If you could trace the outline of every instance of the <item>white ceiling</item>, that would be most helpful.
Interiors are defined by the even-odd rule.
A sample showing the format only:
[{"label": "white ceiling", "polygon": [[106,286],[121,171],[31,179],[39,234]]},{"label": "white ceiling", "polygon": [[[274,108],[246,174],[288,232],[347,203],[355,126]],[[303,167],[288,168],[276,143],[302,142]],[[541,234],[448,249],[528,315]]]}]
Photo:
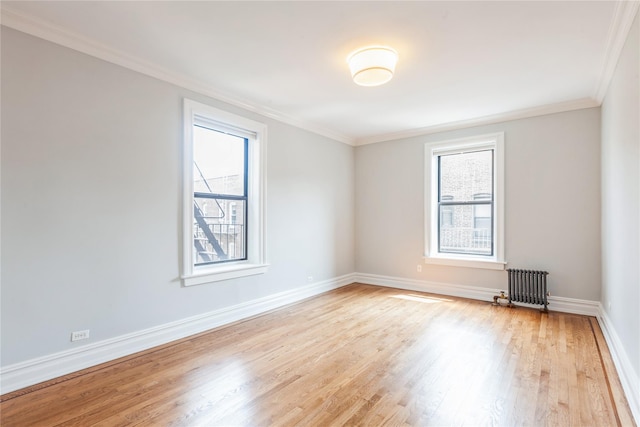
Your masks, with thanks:
[{"label": "white ceiling", "polygon": [[[355,145],[499,118],[503,119],[599,105],[617,57],[630,9],[626,3],[608,1],[456,2],[307,1],[291,2],[145,1],[19,2],[2,1],[2,24],[21,30],[299,126]],[[345,59],[352,50],[368,44],[386,44],[396,49],[400,56],[395,76],[388,84],[377,87],[359,87],[352,82]]]}]

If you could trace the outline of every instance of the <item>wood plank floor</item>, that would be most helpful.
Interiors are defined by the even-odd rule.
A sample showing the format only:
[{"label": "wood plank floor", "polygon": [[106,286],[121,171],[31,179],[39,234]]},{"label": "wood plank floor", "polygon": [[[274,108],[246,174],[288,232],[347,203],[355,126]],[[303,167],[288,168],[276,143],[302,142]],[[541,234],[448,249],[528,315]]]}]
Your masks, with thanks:
[{"label": "wood plank floor", "polygon": [[2,396],[0,418],[1,426],[207,426],[230,425],[267,426],[339,426],[343,425],[438,426],[621,426],[634,425],[615,372],[606,369],[611,360],[595,318],[522,308],[493,307],[489,303],[365,285],[354,284],[278,310],[26,389]]}]

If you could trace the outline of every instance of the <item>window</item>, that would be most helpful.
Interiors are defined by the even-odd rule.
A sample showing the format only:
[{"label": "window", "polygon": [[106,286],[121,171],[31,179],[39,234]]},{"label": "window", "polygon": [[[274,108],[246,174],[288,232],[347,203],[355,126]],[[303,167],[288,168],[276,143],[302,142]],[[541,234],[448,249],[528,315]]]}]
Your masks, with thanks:
[{"label": "window", "polygon": [[264,273],[266,269],[264,227],[264,155],[266,140],[266,128],[263,124],[189,100],[184,101],[184,212],[183,243],[184,271],[182,277],[184,286],[193,285]]},{"label": "window", "polygon": [[[193,259],[196,266],[242,260],[247,258],[246,248],[247,186],[248,164],[247,159],[249,138],[223,132],[210,124],[196,119],[193,128],[193,210],[194,214],[193,229]],[[215,215],[209,215],[209,205],[217,205],[219,212]],[[241,215],[238,223],[237,203],[241,206]]]},{"label": "window", "polygon": [[426,194],[425,201],[425,262],[431,263],[481,268],[504,269],[503,245],[504,235],[503,196],[504,192],[503,155],[503,133],[494,134],[429,144],[425,145]]}]

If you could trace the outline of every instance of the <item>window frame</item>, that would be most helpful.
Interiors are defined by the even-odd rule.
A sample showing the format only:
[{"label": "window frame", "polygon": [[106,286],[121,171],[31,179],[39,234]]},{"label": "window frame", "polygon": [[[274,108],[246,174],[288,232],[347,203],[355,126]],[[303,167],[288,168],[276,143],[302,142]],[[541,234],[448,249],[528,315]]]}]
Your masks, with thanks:
[{"label": "window frame", "polygon": [[[450,250],[446,251],[442,249],[442,231],[443,225],[441,219],[442,207],[448,207],[453,208],[457,206],[471,206],[474,219],[474,229],[476,218],[475,214],[477,206],[485,205],[489,205],[492,214],[491,219],[494,215],[494,200],[493,193],[489,194],[489,199],[477,199],[476,196],[484,193],[473,195],[472,199],[466,200],[453,200],[452,196],[448,195],[442,195],[442,157],[444,156],[489,151],[491,152],[491,187],[494,188],[495,168],[495,161],[494,163],[495,150],[488,148],[480,148],[473,150],[465,150],[464,152],[456,153],[437,154],[437,170],[433,172],[437,177],[438,182],[437,184],[438,194],[435,195],[437,204],[437,218],[438,222],[437,229],[438,236],[437,237],[438,252],[442,254],[451,254],[474,255],[482,256],[484,258],[488,256],[485,254],[474,254],[466,252]],[[494,254],[495,246],[492,238],[489,256],[492,257]],[[493,220],[491,223],[491,236],[495,235],[494,234]],[[473,239],[475,239],[475,230]]]},{"label": "window frame", "polygon": [[[193,196],[194,199],[201,199],[214,200],[220,210],[220,206],[219,201],[223,200],[228,207],[231,218],[231,224],[227,224],[226,230],[229,230],[228,225],[235,226],[237,217],[236,204],[239,201],[244,202],[244,209],[242,209],[243,220],[242,246],[245,250],[242,258],[226,259],[197,263],[197,258],[194,263],[194,268],[198,268],[204,265],[209,265],[242,261],[247,259],[247,231],[245,226],[248,215],[248,151],[249,139],[246,135],[242,136],[235,135],[233,131],[228,131],[222,132],[214,125],[196,122],[192,126],[202,128],[214,132],[219,132],[232,135],[235,138],[241,139],[243,144],[243,157],[242,161],[243,167],[243,177],[242,194],[203,192],[194,191]],[[203,179],[202,173],[196,164],[196,168]],[[227,239],[227,256],[229,249]],[[221,244],[221,238],[216,244]],[[222,234],[222,226],[219,233]],[[195,161],[190,164],[195,165]]]},{"label": "window frame", "polygon": [[[424,177],[425,199],[424,213],[425,219],[424,228],[425,234],[424,263],[475,268],[501,270],[505,269],[504,250],[504,132],[493,133],[456,139],[425,143],[425,173]],[[492,223],[493,235],[493,255],[489,256],[485,255],[464,254],[439,251],[440,218],[439,211],[440,201],[438,200],[440,180],[438,167],[440,156],[450,154],[457,154],[474,151],[478,151],[489,149],[493,150],[493,219]]]},{"label": "window frame", "polygon": [[[183,261],[181,278],[183,286],[190,286],[226,280],[265,273],[269,267],[266,258],[266,154],[267,128],[265,124],[255,121],[185,98],[183,105],[183,206],[182,255]],[[193,158],[193,129],[195,125],[201,126],[205,121],[207,128],[232,134],[248,139],[246,161],[246,191],[247,195],[246,210],[246,259],[199,265],[194,265],[193,249],[194,245],[193,227],[194,215]]]}]

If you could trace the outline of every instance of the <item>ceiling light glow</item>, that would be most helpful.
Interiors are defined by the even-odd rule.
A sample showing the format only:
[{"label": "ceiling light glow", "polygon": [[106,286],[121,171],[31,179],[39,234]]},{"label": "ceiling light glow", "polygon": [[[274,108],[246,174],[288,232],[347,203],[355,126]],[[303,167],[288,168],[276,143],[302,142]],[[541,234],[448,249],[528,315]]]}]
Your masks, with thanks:
[{"label": "ceiling light glow", "polygon": [[347,59],[352,76],[355,83],[362,86],[379,86],[389,81],[393,76],[398,57],[397,53],[393,48],[382,46],[371,46],[359,49],[350,54]]}]

